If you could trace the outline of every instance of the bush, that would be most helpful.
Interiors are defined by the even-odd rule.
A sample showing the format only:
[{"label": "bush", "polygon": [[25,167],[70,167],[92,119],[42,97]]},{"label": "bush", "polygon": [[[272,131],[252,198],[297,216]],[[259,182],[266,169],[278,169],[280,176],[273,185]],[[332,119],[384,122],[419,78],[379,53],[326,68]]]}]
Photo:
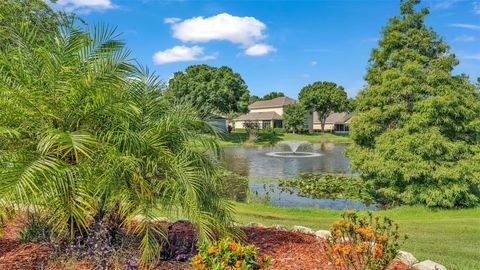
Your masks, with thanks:
[{"label": "bush", "polygon": [[274,133],[278,134],[282,134],[285,133],[285,130],[282,128],[274,128]]},{"label": "bush", "polygon": [[224,239],[217,242],[211,243],[205,243],[199,246],[199,254],[192,258],[192,264],[195,270],[212,270],[220,269],[231,270],[235,269],[248,270],[255,270],[268,269],[270,258],[267,254],[259,258],[258,255],[258,249],[252,245],[243,245],[228,239]]},{"label": "bush", "polygon": [[51,227],[44,218],[39,215],[33,214],[27,218],[26,226],[19,231],[19,241],[25,243],[31,242],[36,243],[46,242],[49,238],[51,233]]},{"label": "bush", "polygon": [[388,218],[384,217],[373,216],[370,211],[367,216],[359,216],[356,212],[346,211],[340,220],[334,223],[331,229],[331,235],[327,240],[327,245],[325,247],[327,255],[336,269],[357,269],[374,270],[385,269],[396,256],[401,245],[407,237],[405,236],[403,242],[400,238],[399,225]]}]

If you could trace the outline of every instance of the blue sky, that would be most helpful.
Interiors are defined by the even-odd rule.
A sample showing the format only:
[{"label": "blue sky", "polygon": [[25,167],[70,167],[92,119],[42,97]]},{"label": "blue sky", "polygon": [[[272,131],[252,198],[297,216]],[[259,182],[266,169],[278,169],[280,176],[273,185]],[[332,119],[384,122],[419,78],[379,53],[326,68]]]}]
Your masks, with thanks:
[{"label": "blue sky", "polygon": [[[398,14],[399,0],[371,1],[199,1],[151,0],[58,0],[57,7],[76,12],[90,24],[103,23],[117,27],[132,52],[132,56],[155,72],[166,81],[177,71],[183,70],[190,65],[203,63],[214,66],[228,65],[243,76],[252,94],[263,95],[271,91],[282,91],[296,99],[300,89],[307,84],[321,80],[332,81],[344,87],[350,96],[354,96],[364,84],[363,77],[365,73],[371,49],[375,47],[382,28],[390,17]],[[460,60],[460,64],[454,73],[467,73],[473,81],[480,76],[480,1],[442,0],[435,1],[429,0],[421,3],[430,7],[431,14],[427,17],[427,24],[443,37]]]}]

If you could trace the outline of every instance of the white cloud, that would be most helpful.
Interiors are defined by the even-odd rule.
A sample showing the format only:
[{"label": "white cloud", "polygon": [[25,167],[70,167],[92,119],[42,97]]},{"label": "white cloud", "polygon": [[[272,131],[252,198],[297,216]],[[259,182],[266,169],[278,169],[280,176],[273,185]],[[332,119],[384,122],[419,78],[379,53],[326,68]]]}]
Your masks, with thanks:
[{"label": "white cloud", "polygon": [[175,46],[173,48],[158,52],[154,54],[153,59],[154,63],[158,65],[176,62],[191,61],[203,61],[217,58],[215,55],[205,55],[203,47],[195,46],[191,47],[183,46]]},{"label": "white cloud", "polygon": [[114,8],[117,7],[110,1],[112,0],[59,0],[54,4],[68,11],[86,12],[97,11],[101,11]]},{"label": "white cloud", "polygon": [[245,54],[251,56],[260,56],[268,54],[268,53],[276,51],[277,50],[273,47],[269,45],[265,44],[256,44],[254,45],[249,47],[245,50]]},{"label": "white cloud", "polygon": [[174,37],[184,42],[208,42],[214,40],[225,40],[236,44],[240,44],[245,46],[249,46],[264,38],[265,36],[263,32],[266,28],[266,25],[262,22],[253,17],[243,17],[233,16],[227,13],[223,13],[210,17],[196,17],[179,22],[174,23],[172,26]]},{"label": "white cloud", "polygon": [[456,36],[455,41],[464,42],[472,42],[476,40],[474,36],[468,35],[462,35],[457,37]]},{"label": "white cloud", "polygon": [[318,64],[317,61],[312,61],[311,64],[311,66],[316,66]]},{"label": "white cloud", "polygon": [[226,13],[222,13],[209,17],[203,17],[201,16],[183,20],[176,18],[168,18],[163,21],[172,25],[173,36],[183,42],[204,43],[212,41],[227,41],[236,44],[245,49],[245,55],[258,56],[267,54],[276,50],[273,46],[266,44],[260,42],[266,38],[265,32],[266,24],[253,17],[242,17],[236,16]]},{"label": "white cloud", "polygon": [[473,4],[473,11],[475,14],[480,15],[480,2],[475,2],[471,3]]},{"label": "white cloud", "polygon": [[436,9],[448,9],[454,4],[460,1],[461,0],[444,0],[440,1],[437,1],[432,7]]},{"label": "white cloud", "polygon": [[474,60],[479,60],[480,62],[480,54],[475,54],[471,55],[467,55],[461,58],[465,59]]},{"label": "white cloud", "polygon": [[450,26],[455,27],[467,29],[474,30],[480,30],[480,25],[469,24],[457,23],[453,23],[455,24],[450,24]]},{"label": "white cloud", "polygon": [[182,20],[180,18],[172,17],[170,18],[166,18],[164,19],[164,23],[169,24],[174,24]]}]

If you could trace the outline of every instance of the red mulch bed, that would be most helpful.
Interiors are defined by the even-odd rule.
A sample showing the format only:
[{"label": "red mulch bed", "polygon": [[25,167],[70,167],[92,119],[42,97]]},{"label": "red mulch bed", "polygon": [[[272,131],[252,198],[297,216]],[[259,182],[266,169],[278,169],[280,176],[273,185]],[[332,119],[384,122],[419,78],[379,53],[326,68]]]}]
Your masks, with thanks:
[{"label": "red mulch bed", "polygon": [[[245,228],[246,242],[253,244],[259,248],[262,253],[271,255],[271,264],[269,269],[274,270],[282,270],[286,269],[293,270],[330,270],[334,269],[331,265],[323,250],[321,241],[317,240],[315,236],[292,232],[260,228]],[[90,270],[94,268],[93,264],[87,261],[48,261],[48,256],[51,250],[47,247],[39,244],[27,243],[21,243],[17,240],[19,229],[24,222],[21,216],[9,224],[4,229],[4,233],[0,238],[0,270],[35,270],[39,269],[52,270]],[[159,270],[169,270],[192,269],[188,262],[168,261],[163,261],[154,269]],[[388,270],[408,270],[410,269],[399,261],[393,261]]]},{"label": "red mulch bed", "polygon": [[245,230],[247,237],[247,242],[253,244],[271,256],[271,262],[270,269],[274,270],[287,269],[297,270],[304,269],[330,270],[335,268],[330,266],[330,263],[322,248],[322,242],[318,241],[315,236],[298,233],[294,232],[282,231],[271,229],[258,229],[250,228]]}]

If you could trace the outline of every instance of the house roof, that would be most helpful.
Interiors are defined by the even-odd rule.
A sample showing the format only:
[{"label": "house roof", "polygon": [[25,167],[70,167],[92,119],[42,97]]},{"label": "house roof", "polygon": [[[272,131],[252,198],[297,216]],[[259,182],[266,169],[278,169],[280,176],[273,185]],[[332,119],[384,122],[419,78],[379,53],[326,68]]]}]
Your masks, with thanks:
[{"label": "house roof", "polygon": [[283,106],[291,104],[296,103],[296,100],[293,99],[285,96],[286,97],[279,97],[269,100],[259,101],[255,102],[248,106],[249,109],[269,108],[276,107],[283,107]]},{"label": "house roof", "polygon": [[[353,115],[353,113],[341,112],[339,113],[333,113],[328,116],[326,120],[326,123],[333,124],[341,124],[345,123],[349,121]],[[317,112],[314,112],[313,115],[313,122],[316,123],[320,123]]]},{"label": "house roof", "polygon": [[280,115],[273,111],[270,111],[266,112],[258,112],[248,113],[240,116],[233,120],[238,121],[257,120],[281,120],[282,118]]}]

